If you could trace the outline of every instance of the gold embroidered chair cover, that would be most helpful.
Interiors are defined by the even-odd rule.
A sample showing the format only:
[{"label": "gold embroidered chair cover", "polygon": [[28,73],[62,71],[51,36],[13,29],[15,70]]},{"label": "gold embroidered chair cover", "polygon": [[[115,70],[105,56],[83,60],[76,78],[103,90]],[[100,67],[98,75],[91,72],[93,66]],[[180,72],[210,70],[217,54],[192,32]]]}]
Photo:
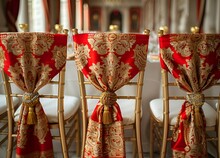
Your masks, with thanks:
[{"label": "gold embroidered chair cover", "polygon": [[115,92],[117,90],[127,83],[141,70],[145,70],[148,45],[149,35],[139,34],[102,33],[77,34],[72,37],[75,43],[75,60],[78,68],[91,82],[96,88],[102,92],[100,99],[89,120],[87,131],[86,141],[84,149],[84,157],[87,158],[91,157],[102,158],[122,158],[126,157],[125,153],[124,136],[122,123],[123,119],[121,113],[120,108],[116,101],[117,99]]},{"label": "gold embroidered chair cover", "polygon": [[207,157],[207,148],[205,132],[205,125],[206,127],[205,117],[203,112],[202,107],[204,100],[202,92],[207,89],[219,80],[220,76],[220,35],[210,34],[171,34],[169,35],[164,35],[159,38],[160,50],[161,50],[160,55],[161,67],[167,70],[173,75],[177,82],[178,86],[187,92],[186,100],[183,105],[178,117],[177,122],[173,134],[172,147],[173,153],[173,157],[198,157],[200,158]]},{"label": "gold embroidered chair cover", "polygon": [[45,157],[49,158],[53,157],[52,140],[48,124],[47,118],[39,101],[39,97],[38,90],[48,83],[58,72],[62,69],[66,62],[66,55],[67,35],[62,34],[40,33],[34,33],[27,32],[23,33],[0,33],[0,68],[4,70],[6,74],[10,77],[17,86],[25,92],[23,96],[22,107],[18,124],[17,140],[16,157]]}]

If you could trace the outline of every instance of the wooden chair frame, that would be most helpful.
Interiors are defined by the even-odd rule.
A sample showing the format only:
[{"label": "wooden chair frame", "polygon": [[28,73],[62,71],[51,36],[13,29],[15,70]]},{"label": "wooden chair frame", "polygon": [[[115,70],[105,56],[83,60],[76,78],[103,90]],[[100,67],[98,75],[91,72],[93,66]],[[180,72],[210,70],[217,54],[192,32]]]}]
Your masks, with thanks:
[{"label": "wooden chair frame", "polygon": [[[136,157],[136,154],[138,154],[138,157],[141,158],[143,157],[142,145],[141,138],[141,109],[142,95],[142,91],[144,75],[144,71],[140,71],[138,75],[138,78],[136,82],[131,81],[126,85],[135,85],[137,86],[136,91],[137,96],[122,96],[118,95],[117,98],[118,99],[134,99],[136,100],[135,111],[135,120],[134,124],[126,125],[124,125],[124,130],[131,129],[133,130],[133,136],[131,137],[127,137],[126,136],[125,141],[133,141],[133,157]],[[81,99],[82,109],[82,119],[83,117],[82,123],[83,127],[82,136],[82,151],[81,156],[83,157],[84,148],[85,144],[86,135],[87,131],[88,119],[89,118],[88,113],[88,108],[87,99],[99,99],[100,97],[100,95],[88,95],[86,91],[86,86],[91,85],[91,83],[87,80],[85,80],[85,78],[81,71],[78,71],[78,77],[80,88]]]},{"label": "wooden chair frame", "polygon": [[[60,134],[56,135],[52,135],[53,140],[57,140],[61,142],[62,149],[64,158],[68,158],[70,156],[69,155],[68,151],[71,146],[72,142],[75,141],[76,143],[76,155],[79,156],[80,152],[79,152],[81,147],[80,134],[79,113],[80,115],[79,110],[68,119],[64,121],[64,102],[65,94],[64,96],[65,78],[65,67],[59,72],[58,76],[58,80],[54,81],[54,80],[50,81],[49,85],[50,84],[54,84],[58,86],[58,93],[57,95],[45,94],[47,95],[42,94],[41,93],[40,98],[57,98],[58,100],[58,107],[57,111],[58,121],[57,123],[49,123],[50,130],[51,129],[58,129]],[[5,73],[2,73],[4,82],[6,95],[8,104],[8,116],[9,124],[8,141],[7,158],[11,158],[13,150],[13,145],[12,141],[13,137],[16,137],[17,135],[13,130],[14,123],[15,125],[14,119],[13,104],[11,98],[12,97],[22,97],[23,94],[13,93],[10,85],[12,82],[9,78]]]}]

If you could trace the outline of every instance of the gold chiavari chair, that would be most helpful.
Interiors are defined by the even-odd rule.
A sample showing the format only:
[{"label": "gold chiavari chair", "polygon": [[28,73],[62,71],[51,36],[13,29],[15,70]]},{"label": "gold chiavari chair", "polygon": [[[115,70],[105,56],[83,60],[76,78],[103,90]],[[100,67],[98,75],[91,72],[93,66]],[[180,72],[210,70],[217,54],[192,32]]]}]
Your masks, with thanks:
[{"label": "gold chiavari chair", "polygon": [[207,144],[216,147],[216,154],[219,158],[219,127],[219,111],[214,108],[215,103],[220,101],[219,90],[220,83],[219,82],[220,75],[219,77],[220,70],[218,65],[220,60],[219,52],[220,44],[220,35],[216,34],[211,34],[197,33],[199,29],[195,27],[192,28],[193,34],[164,34],[163,30],[159,31],[160,54],[162,85],[163,98],[154,99],[150,103],[150,108],[151,112],[150,119],[150,157],[153,158],[154,148],[156,144],[160,152],[160,157],[166,157],[168,145],[168,142],[172,144],[173,157],[182,157],[186,156],[203,157],[203,156],[207,157]]},{"label": "gold chiavari chair", "polygon": [[[69,158],[69,152],[73,152],[73,149],[71,149],[73,142],[75,142],[76,150],[76,155],[79,156],[80,154],[81,143],[80,136],[80,123],[79,125],[80,120],[79,115],[80,99],[75,96],[67,96],[65,93],[65,75],[66,69],[65,64],[59,73],[54,77],[43,87],[38,91],[39,95],[39,101],[42,105],[45,114],[47,118],[50,131],[51,131],[52,139],[60,142],[62,150],[63,156],[65,158]],[[24,94],[15,92],[11,89],[11,85],[13,82],[9,76],[2,72],[3,76],[3,80],[6,88],[5,94],[9,101],[8,106],[9,112],[14,105],[11,101],[11,97],[21,97],[24,101]],[[25,107],[21,104],[18,109],[15,111],[14,116],[10,111],[9,119],[15,121],[15,124],[19,122],[22,116],[20,112]],[[8,157],[11,157],[12,153],[12,145],[7,148]],[[59,54],[62,59],[66,60],[66,55],[65,57],[66,52],[62,52],[63,50],[59,52],[65,54]],[[17,137],[17,132],[13,133],[9,133],[8,137]],[[65,29],[64,32],[66,34],[69,32]],[[36,33],[39,37],[42,33]],[[56,36],[56,34],[51,34],[51,36]],[[27,34],[31,36],[36,36],[31,34]],[[30,108],[29,107],[29,112],[32,112]],[[60,66],[59,64],[55,66]],[[42,131],[46,129],[42,129]],[[66,61],[61,61],[64,62]]]},{"label": "gold chiavari chair", "polygon": [[[125,132],[125,136],[123,141],[133,141],[133,157],[139,156],[139,158],[143,157],[141,137],[142,100],[142,91],[145,68],[148,43],[149,32],[147,29],[145,33],[141,35],[117,33],[114,32],[108,33],[109,32],[93,34],[89,34],[79,34],[74,30],[74,37],[75,48],[78,49],[74,57],[78,68],[78,78],[80,87],[82,107],[83,128],[82,137],[82,157],[87,157],[89,153],[88,149],[93,151],[90,156],[94,154],[94,156],[100,154],[100,155],[107,154],[100,151],[106,149],[99,149],[101,144],[96,143],[96,135],[98,136],[99,131],[98,130],[99,125],[89,126],[89,119],[98,115],[95,111],[102,107],[105,101],[102,100],[107,93],[109,97],[113,99],[110,104],[114,104],[115,100],[117,102],[120,108],[123,119],[123,128]],[[100,47],[100,53],[102,48],[106,49],[100,55],[100,57],[106,67],[106,76],[109,71],[109,75],[105,80],[105,76],[103,76],[103,83],[104,82],[109,81],[105,84],[109,84],[111,85],[108,90],[116,88],[111,84],[121,84],[121,82],[126,82],[123,87],[116,91],[115,94],[106,92],[98,86],[103,84],[102,81],[98,79],[99,74],[94,79],[93,72],[85,76],[80,69],[83,67],[79,64],[82,60],[82,65],[86,63],[85,58],[88,58],[89,63],[94,61],[89,57],[94,57],[95,52],[101,43],[109,48]],[[123,62],[122,56],[130,51],[137,53],[132,47],[139,48],[139,57],[143,57],[141,61],[139,61],[142,68],[132,80],[127,83],[121,75],[128,70],[126,69],[122,70]],[[117,146],[119,152],[123,150],[121,142],[117,142],[120,138],[116,136],[112,138],[116,140],[109,140],[102,144],[102,147],[106,146],[111,147]],[[103,131],[107,131],[112,125],[112,130],[106,133],[107,135],[116,134],[120,130],[118,126],[113,133],[114,128],[114,124],[105,125],[104,120],[102,125]],[[95,48],[90,48],[91,54],[87,54],[87,41]],[[111,68],[112,64],[116,64],[115,73],[111,74]],[[109,63],[102,57],[105,53],[109,55]],[[90,149],[90,143],[94,138],[93,145],[94,149]],[[116,57],[113,63],[111,63],[111,55]],[[121,46],[121,50],[116,50],[116,46]],[[123,153],[112,153],[115,151],[108,151],[115,155]],[[97,68],[97,75],[102,71]],[[98,139],[104,139],[105,135],[104,134]],[[85,40],[85,43],[79,43],[80,40]],[[91,44],[93,40],[98,43]],[[94,128],[93,135],[92,132],[90,128]],[[118,77],[121,79],[113,80]],[[116,58],[117,52],[119,57]],[[124,64],[128,64],[127,60]],[[98,40],[100,36],[101,41]],[[111,52],[110,49],[115,51]],[[137,58],[136,57],[129,57],[131,58]],[[93,53],[92,49],[95,50]],[[105,112],[105,111],[104,109],[103,116]],[[110,40],[112,36],[112,41]],[[100,67],[101,69],[105,67]],[[117,73],[118,75],[114,77]],[[105,116],[102,117],[105,119]],[[126,46],[126,48],[122,48]],[[112,117],[119,117],[115,116]]]}]

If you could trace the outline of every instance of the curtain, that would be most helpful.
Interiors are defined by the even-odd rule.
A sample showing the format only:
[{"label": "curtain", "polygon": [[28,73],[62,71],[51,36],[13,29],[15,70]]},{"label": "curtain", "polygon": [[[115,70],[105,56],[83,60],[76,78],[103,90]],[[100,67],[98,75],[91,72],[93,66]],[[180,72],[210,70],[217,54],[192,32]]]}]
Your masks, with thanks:
[{"label": "curtain", "polygon": [[16,22],[17,20],[19,9],[20,0],[6,0],[6,17],[8,28],[8,32],[17,32]]},{"label": "curtain", "polygon": [[43,0],[44,14],[45,12],[46,22],[46,32],[54,31],[54,26],[55,24],[59,24],[60,22],[60,0]]},{"label": "curtain", "polygon": [[84,157],[87,158],[93,157],[100,158],[113,158],[115,157],[122,158],[126,157],[125,153],[125,149],[122,117],[119,105],[117,103],[117,95],[114,93],[135,76],[140,71],[145,69],[146,63],[149,35],[133,34],[126,34],[104,33],[98,33],[96,34],[79,34],[72,36],[75,43],[76,61],[77,68],[87,77],[96,88],[102,92],[100,99],[90,118],[87,130],[86,141],[84,148]]},{"label": "curtain", "polygon": [[65,64],[66,60],[66,53],[67,35],[43,33],[5,33],[0,35],[0,66],[19,88],[25,92],[22,99],[22,106],[18,123],[17,142],[16,157],[20,158],[33,157],[33,158],[44,157],[50,158],[53,157],[52,143],[52,139],[48,125],[48,121],[41,104],[39,98],[38,90],[45,85],[62,69]]},{"label": "curtain", "polygon": [[159,40],[161,52],[160,51],[161,67],[170,72],[174,77],[179,87],[187,92],[186,100],[182,106],[182,108],[178,116],[177,122],[173,133],[172,142],[173,157],[179,157],[177,158],[188,157],[196,157],[203,158],[207,157],[207,148],[205,130],[206,125],[205,118],[202,108],[204,101],[204,96],[202,92],[210,87],[219,80],[220,76],[220,35],[210,34],[173,34],[169,35],[160,36]]}]

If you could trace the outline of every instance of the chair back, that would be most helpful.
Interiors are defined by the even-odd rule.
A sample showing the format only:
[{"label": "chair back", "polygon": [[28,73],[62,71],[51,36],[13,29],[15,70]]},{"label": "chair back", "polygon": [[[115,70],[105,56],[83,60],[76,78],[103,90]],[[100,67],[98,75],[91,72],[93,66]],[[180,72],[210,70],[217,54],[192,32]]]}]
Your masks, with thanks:
[{"label": "chair back", "polygon": [[[134,129],[139,130],[138,133],[140,133],[141,104],[142,90],[147,53],[149,35],[145,34],[127,34],[112,32],[101,32],[97,33],[90,33],[76,34],[72,37],[75,44],[75,60],[78,70],[78,74],[80,89],[82,106],[83,126],[83,148],[82,155],[86,157],[91,151],[93,156],[97,157],[103,154],[111,157],[114,152],[121,156],[125,156],[124,139],[123,129],[126,129],[128,125]],[[101,151],[97,153],[95,148],[102,148],[103,143],[111,143],[104,141],[106,139],[113,139],[114,136],[119,142],[120,146],[113,149],[110,144],[107,149],[103,149],[107,151]],[[103,137],[98,140],[92,140],[90,136],[97,125],[95,135]],[[105,142],[97,142],[97,147],[91,148],[89,142],[94,141],[94,142],[101,140]],[[133,134],[134,137],[128,139],[135,140],[140,139],[140,135]],[[142,148],[139,141],[138,146],[138,153],[142,153]],[[126,117],[126,110],[130,112],[130,118]],[[112,132],[111,129],[117,129],[116,133]],[[125,86],[129,87],[133,90],[128,90]],[[133,103],[133,111],[131,111],[131,106]],[[96,90],[91,90],[91,88],[96,88]],[[130,95],[126,93],[130,91]]]},{"label": "chair back", "polygon": [[[168,131],[171,113],[169,108],[170,100],[183,100],[181,109],[177,118],[177,122],[173,129],[172,141],[173,155],[178,154],[180,145],[184,143],[193,151],[193,149],[202,149],[197,153],[187,151],[188,155],[199,156],[197,155],[207,156],[206,147],[206,140],[219,139],[217,138],[206,138],[206,130],[214,130],[216,127],[216,123],[205,122],[207,115],[212,115],[216,117],[216,111],[210,108],[211,113],[204,113],[205,109],[211,107],[206,103],[211,103],[213,99],[216,104],[219,99],[219,85],[220,73],[219,64],[220,58],[219,54],[220,44],[220,34],[207,34],[194,32],[193,34],[169,34],[159,36],[160,52],[160,59],[162,70],[163,101],[164,107],[163,112],[165,132],[163,136],[168,135]],[[177,87],[183,91],[177,95],[177,93],[172,94],[172,87]],[[190,141],[190,139],[194,139],[196,143]],[[215,109],[215,103],[211,106]],[[172,74],[170,78],[168,74]],[[201,150],[205,152],[200,153]],[[172,81],[169,80],[173,77]],[[188,132],[185,132],[187,128]]]}]

